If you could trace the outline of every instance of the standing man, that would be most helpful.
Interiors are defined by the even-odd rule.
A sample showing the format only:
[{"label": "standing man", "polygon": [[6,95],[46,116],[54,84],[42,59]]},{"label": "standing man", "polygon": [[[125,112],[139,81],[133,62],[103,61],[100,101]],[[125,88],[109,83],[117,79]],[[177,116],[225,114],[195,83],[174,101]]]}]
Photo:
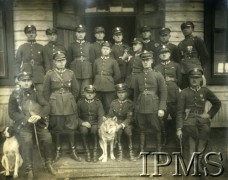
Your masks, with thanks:
[{"label": "standing man", "polygon": [[94,35],[96,39],[96,40],[91,46],[90,53],[90,57],[92,64],[93,64],[96,59],[100,57],[101,57],[101,45],[104,41],[105,34],[105,30],[104,27],[100,26],[96,26],[98,27],[95,27],[94,31]]},{"label": "standing man", "polygon": [[[99,99],[95,98],[96,94],[96,88],[92,85],[88,85],[90,86],[86,86],[84,91],[85,93],[85,98],[81,98],[77,103],[78,109],[79,118],[81,119],[80,126],[80,132],[82,136],[82,141],[85,149],[86,155],[86,161],[90,163],[91,159],[89,144],[90,144],[88,140],[92,139],[93,155],[93,162],[97,162],[97,157],[98,137],[98,129],[101,124],[103,119],[104,113],[103,105]],[[88,135],[90,135],[90,139],[88,139]]]},{"label": "standing man", "polygon": [[[203,40],[198,37],[193,35],[194,27],[194,26],[193,22],[189,21],[188,21],[181,24],[181,28],[182,32],[185,37],[185,39],[181,41],[178,45],[181,57],[181,67],[182,73],[183,83],[181,87],[182,89],[188,87],[188,79],[187,75],[189,70],[193,67],[197,67],[196,66],[200,67],[205,68],[205,64],[208,62],[209,58],[209,54],[207,50],[206,46]],[[206,82],[203,83],[206,84]],[[204,80],[205,82],[205,77]]]},{"label": "standing man", "polygon": [[49,64],[50,64],[48,68],[49,70],[54,68],[53,65],[53,55],[58,51],[63,51],[67,52],[66,51],[65,47],[57,42],[58,35],[57,34],[57,29],[55,28],[48,28],[46,31],[46,35],[48,39],[48,44],[46,44],[43,48],[43,57],[45,62],[49,62]]},{"label": "standing man", "polygon": [[155,44],[156,49],[157,47],[158,56],[159,54],[159,50],[163,47],[161,46],[166,46],[170,51],[170,60],[177,63],[180,63],[180,56],[178,47],[174,44],[172,44],[169,40],[171,36],[171,34],[170,36],[171,30],[168,28],[164,27],[159,30],[159,34],[160,42],[156,43]]},{"label": "standing man", "polygon": [[90,43],[85,41],[86,31],[86,27],[83,25],[78,25],[75,30],[75,35],[76,41],[72,43],[71,43],[68,49],[68,65],[70,68],[75,74],[80,90],[80,94],[83,95],[84,87],[92,83],[92,64],[90,61],[90,50],[91,46]]},{"label": "standing man", "polygon": [[153,60],[154,58],[153,67],[157,62],[157,56],[156,51],[157,53],[154,40],[152,40],[151,35],[151,27],[144,25],[145,26],[141,27],[140,32],[142,36],[144,45],[144,50],[149,51],[151,51],[153,54]]},{"label": "standing man", "polygon": [[[172,61],[171,62],[170,56],[171,58],[171,53],[170,49],[166,46],[162,46],[159,50],[159,57],[161,61],[159,64],[154,67],[154,69],[162,74],[166,82],[167,90],[167,109],[163,118],[164,124],[163,128],[162,129],[163,141],[164,145],[166,145],[168,138],[177,137],[175,136],[176,122],[176,115],[177,101],[179,94],[179,87],[181,83],[181,75],[180,66],[179,64]],[[167,122],[169,114],[171,116],[172,120],[169,124],[168,120]]]},{"label": "standing man", "polygon": [[50,133],[48,130],[48,116],[50,111],[50,107],[48,102],[44,98],[40,92],[35,91],[32,87],[33,82],[32,81],[32,73],[22,72],[17,75],[19,87],[21,88],[17,91],[14,91],[10,96],[8,108],[9,117],[13,120],[13,124],[15,129],[17,133],[16,135],[19,139],[23,161],[26,169],[26,174],[28,179],[32,179],[34,177],[33,166],[33,135],[35,131],[40,143],[40,147],[43,147],[43,153],[46,167],[49,173],[55,175],[56,173],[55,169],[52,166],[52,138]]},{"label": "standing man", "polygon": [[117,118],[117,123],[122,127],[118,130],[117,134],[118,152],[118,156],[117,160],[120,161],[122,161],[123,156],[122,141],[122,135],[123,133],[127,136],[128,140],[128,144],[130,161],[134,161],[136,160],[133,153],[132,137],[132,133],[133,125],[132,127],[133,115],[133,103],[132,101],[128,99],[128,95],[127,88],[126,84],[117,84],[116,87],[117,96],[118,98],[113,101],[111,103],[109,111],[108,116],[112,117],[116,116]]},{"label": "standing man", "polygon": [[27,38],[27,43],[21,45],[18,49],[16,55],[16,65],[17,67],[16,72],[26,71],[32,74],[34,86],[35,86],[36,90],[41,91],[42,91],[43,87],[43,83],[45,72],[49,69],[50,65],[49,66],[50,62],[45,59],[43,59],[42,55],[42,51],[43,47],[42,45],[36,42],[36,38],[37,34],[36,27],[33,25],[28,25],[24,28],[24,32]]},{"label": "standing man", "polygon": [[130,49],[128,45],[124,43],[123,42],[123,29],[120,27],[115,27],[112,31],[114,41],[114,45],[112,47],[112,51],[111,53],[114,58],[118,63],[120,69],[121,77],[119,81],[121,83],[125,82],[126,74],[126,62],[129,56],[128,53],[129,49]]},{"label": "standing man", "polygon": [[[179,96],[177,110],[177,136],[182,139],[183,145],[183,153],[184,157],[188,162],[193,152],[201,152],[200,159],[200,165],[202,162],[202,157],[206,148],[210,135],[210,128],[211,120],[219,110],[221,106],[221,101],[216,97],[212,91],[205,87],[201,87],[200,83],[201,84],[203,72],[202,68],[196,68],[190,69],[189,74],[190,85],[187,89],[182,90]],[[207,100],[212,104],[211,108],[207,111],[205,111],[205,107]],[[201,165],[199,169],[202,169]]]},{"label": "standing man", "polygon": [[[161,121],[164,115],[164,111],[166,110],[167,90],[166,86],[165,81],[161,73],[154,71],[151,67],[153,61],[153,57],[151,52],[145,52],[142,53],[141,57],[143,66],[143,72],[139,74],[136,78],[135,85],[135,110],[136,114],[137,122],[140,132],[140,151],[143,152],[145,143],[145,132],[148,127],[152,127],[154,132],[156,137],[156,147],[158,152],[162,151],[161,150]],[[140,159],[140,153],[138,157]]]},{"label": "standing man", "polygon": [[98,97],[101,101],[104,107],[105,112],[106,114],[108,113],[111,102],[115,99],[115,84],[119,81],[120,77],[120,72],[119,67],[117,61],[113,59],[110,57],[111,49],[111,44],[107,41],[105,41],[102,45],[101,50],[102,56],[96,60],[93,67],[94,79],[94,86],[96,87],[97,91],[97,95]]}]

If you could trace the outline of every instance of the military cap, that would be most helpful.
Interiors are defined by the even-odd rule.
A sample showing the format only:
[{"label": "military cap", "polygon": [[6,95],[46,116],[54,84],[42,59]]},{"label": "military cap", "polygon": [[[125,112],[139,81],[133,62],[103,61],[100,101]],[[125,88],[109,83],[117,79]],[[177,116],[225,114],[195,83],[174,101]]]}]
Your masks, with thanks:
[{"label": "military cap", "polygon": [[141,38],[134,38],[132,43],[134,44],[138,44],[139,43],[143,44],[143,39]]},{"label": "military cap", "polygon": [[187,27],[192,27],[194,30],[194,26],[193,22],[189,21],[182,23],[181,26],[181,30],[185,29]]},{"label": "military cap", "polygon": [[102,32],[105,33],[105,31],[104,27],[100,26],[94,28],[94,33]]},{"label": "military cap", "polygon": [[25,34],[31,32],[32,31],[36,31],[36,27],[33,25],[28,25],[24,28],[24,32]]},{"label": "military cap", "polygon": [[143,33],[141,32],[151,31],[151,27],[144,25],[145,26],[141,27],[140,32]]},{"label": "military cap", "polygon": [[75,29],[76,32],[85,32],[86,31],[86,27],[85,26],[80,24],[81,25],[78,25]]},{"label": "military cap", "polygon": [[95,86],[91,85],[88,85],[84,87],[84,91],[90,93],[95,93],[96,91],[96,90]]},{"label": "military cap", "polygon": [[202,77],[203,73],[203,69],[200,67],[194,67],[196,68],[191,68],[188,73],[189,75],[189,77]]},{"label": "military cap", "polygon": [[104,41],[101,45],[101,47],[105,46],[111,48],[111,43],[107,41]]},{"label": "military cap", "polygon": [[163,36],[164,35],[170,34],[171,30],[168,28],[164,27],[159,30],[159,35]]},{"label": "military cap", "polygon": [[56,51],[53,55],[53,60],[58,61],[65,60],[66,58],[66,52],[64,51]]},{"label": "military cap", "polygon": [[22,71],[24,72],[20,72],[17,76],[17,78],[19,81],[24,80],[31,80],[32,78],[32,74],[28,72]]},{"label": "military cap", "polygon": [[166,52],[170,52],[170,49],[166,46],[164,45],[160,47],[158,51],[160,53]]},{"label": "military cap", "polygon": [[112,31],[113,36],[114,35],[117,34],[121,34],[123,31],[124,30],[120,27],[115,27]]},{"label": "military cap", "polygon": [[116,84],[115,87],[117,92],[126,92],[127,90],[127,85],[123,83],[119,83],[121,84]]},{"label": "military cap", "polygon": [[149,59],[153,59],[153,53],[150,51],[144,51],[140,56],[143,62],[144,61],[149,60]]},{"label": "military cap", "polygon": [[57,29],[55,28],[48,28],[46,31],[46,35],[58,34],[57,33]]}]

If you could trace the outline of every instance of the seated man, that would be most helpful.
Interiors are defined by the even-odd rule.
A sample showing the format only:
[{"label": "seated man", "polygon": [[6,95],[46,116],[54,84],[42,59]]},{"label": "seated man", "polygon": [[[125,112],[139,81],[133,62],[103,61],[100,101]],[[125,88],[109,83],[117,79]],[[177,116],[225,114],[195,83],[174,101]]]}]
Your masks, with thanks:
[{"label": "seated man", "polygon": [[8,107],[9,116],[14,122],[14,126],[17,132],[17,136],[20,144],[22,156],[25,166],[27,175],[29,179],[33,178],[33,171],[32,162],[33,158],[32,154],[33,148],[33,138],[34,130],[41,144],[39,145],[43,147],[43,152],[45,163],[47,169],[50,174],[54,175],[57,173],[52,166],[52,138],[50,133],[47,128],[47,124],[50,108],[49,104],[43,97],[39,92],[35,91],[32,87],[33,82],[32,81],[32,74],[25,72],[21,72],[17,77],[20,88],[17,92],[13,92],[10,96]]},{"label": "seated man", "polygon": [[124,84],[118,84],[117,83],[116,88],[118,99],[116,99],[111,103],[110,108],[108,115],[108,116],[112,117],[116,116],[118,120],[118,123],[121,127],[118,132],[117,134],[118,148],[118,156],[117,160],[120,161],[122,161],[122,148],[121,137],[123,132],[127,135],[128,139],[128,142],[130,161],[135,161],[135,159],[132,148],[132,126],[133,106],[133,102],[127,98],[128,96],[127,90],[127,86]]}]

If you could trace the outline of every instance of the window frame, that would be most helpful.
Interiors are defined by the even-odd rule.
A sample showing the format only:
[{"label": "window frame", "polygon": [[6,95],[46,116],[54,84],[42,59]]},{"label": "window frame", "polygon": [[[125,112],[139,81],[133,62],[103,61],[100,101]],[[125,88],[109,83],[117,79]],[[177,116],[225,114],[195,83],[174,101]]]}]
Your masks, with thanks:
[{"label": "window frame", "polygon": [[14,67],[15,62],[14,51],[14,36],[13,17],[13,0],[0,0],[1,6],[3,11],[3,15],[2,19],[3,23],[3,29],[5,37],[4,47],[6,48],[4,50],[5,54],[6,70],[6,74],[4,77],[0,77],[0,86],[11,86],[15,84],[14,81],[14,73],[15,65]]},{"label": "window frame", "polygon": [[226,74],[224,74],[218,75],[214,73],[214,54],[215,56],[214,47],[214,41],[215,23],[215,8],[217,1],[211,0],[206,0],[204,6],[205,6],[204,21],[204,39],[208,49],[210,56],[210,63],[207,63],[206,66],[205,76],[206,76],[208,86],[209,85],[228,85],[228,75]]}]

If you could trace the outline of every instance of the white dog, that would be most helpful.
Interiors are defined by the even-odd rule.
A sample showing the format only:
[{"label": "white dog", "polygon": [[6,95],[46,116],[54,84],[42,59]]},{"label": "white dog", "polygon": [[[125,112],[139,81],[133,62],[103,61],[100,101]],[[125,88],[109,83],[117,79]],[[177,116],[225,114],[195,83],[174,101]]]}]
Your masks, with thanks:
[{"label": "white dog", "polygon": [[15,136],[14,137],[14,132],[13,127],[6,127],[4,131],[3,132],[3,136],[7,137],[3,145],[3,156],[1,162],[3,166],[5,169],[5,175],[8,176],[10,175],[10,172],[13,172],[13,177],[16,178],[18,177],[18,173],[19,169],[22,165],[23,161],[19,152],[19,144]]},{"label": "white dog", "polygon": [[102,160],[102,162],[107,162],[107,150],[108,142],[110,145],[110,158],[114,160],[115,158],[114,153],[113,155],[114,143],[115,137],[117,132],[119,128],[116,117],[111,118],[107,118],[103,117],[103,122],[100,127],[99,130],[99,138],[100,136],[99,143],[101,148],[103,152],[103,153],[99,158],[99,160]]}]

